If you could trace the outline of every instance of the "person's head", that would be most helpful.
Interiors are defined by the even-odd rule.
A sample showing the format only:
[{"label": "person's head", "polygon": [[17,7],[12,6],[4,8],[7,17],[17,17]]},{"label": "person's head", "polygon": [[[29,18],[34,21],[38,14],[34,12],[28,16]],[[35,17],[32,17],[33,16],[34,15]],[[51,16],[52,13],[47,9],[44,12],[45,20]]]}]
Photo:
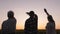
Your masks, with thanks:
[{"label": "person's head", "polygon": [[50,15],[49,14],[47,18],[48,20],[49,21],[54,22],[53,17]]},{"label": "person's head", "polygon": [[35,16],[34,15],[34,11],[31,11],[26,13],[31,17]]},{"label": "person's head", "polygon": [[10,12],[9,10],[7,14],[8,18],[13,18],[14,16],[14,12],[10,10]]}]

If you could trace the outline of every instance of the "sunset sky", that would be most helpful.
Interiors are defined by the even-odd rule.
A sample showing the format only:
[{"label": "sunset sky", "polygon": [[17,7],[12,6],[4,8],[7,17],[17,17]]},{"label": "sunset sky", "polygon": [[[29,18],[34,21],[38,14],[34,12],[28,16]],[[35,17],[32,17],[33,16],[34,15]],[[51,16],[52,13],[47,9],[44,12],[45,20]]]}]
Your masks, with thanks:
[{"label": "sunset sky", "polygon": [[47,9],[48,13],[52,15],[55,21],[56,27],[56,29],[60,29],[60,0],[0,0],[0,28],[1,30],[1,26],[3,21],[8,19],[7,16],[7,12],[10,10],[14,11],[15,15],[15,17],[17,20],[16,29],[24,29],[25,22],[28,17],[29,19],[29,16],[25,13],[31,11],[32,9],[35,13],[36,14],[38,15],[38,29],[45,29],[45,27],[48,21],[47,19],[47,15],[45,14],[44,9],[45,7]]}]

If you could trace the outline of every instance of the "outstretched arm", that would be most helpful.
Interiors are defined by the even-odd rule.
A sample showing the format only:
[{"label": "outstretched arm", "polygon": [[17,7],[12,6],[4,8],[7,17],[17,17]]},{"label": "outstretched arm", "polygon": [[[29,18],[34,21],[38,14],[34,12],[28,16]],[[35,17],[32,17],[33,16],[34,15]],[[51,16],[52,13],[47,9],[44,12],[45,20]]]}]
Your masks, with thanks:
[{"label": "outstretched arm", "polygon": [[44,7],[44,11],[48,16],[49,14],[45,8]]}]

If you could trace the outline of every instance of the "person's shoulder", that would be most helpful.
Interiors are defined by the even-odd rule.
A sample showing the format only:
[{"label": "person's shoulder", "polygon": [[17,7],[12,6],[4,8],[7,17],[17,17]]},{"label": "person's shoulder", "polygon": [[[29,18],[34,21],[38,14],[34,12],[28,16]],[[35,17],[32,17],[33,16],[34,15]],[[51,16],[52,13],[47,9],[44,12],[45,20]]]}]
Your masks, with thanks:
[{"label": "person's shoulder", "polygon": [[6,24],[7,22],[7,20],[6,20],[2,22],[2,24]]},{"label": "person's shoulder", "polygon": [[30,20],[30,18],[28,18],[28,20],[27,18],[25,22],[29,22]]},{"label": "person's shoulder", "polygon": [[17,22],[16,18],[13,18],[13,21],[16,22]]},{"label": "person's shoulder", "polygon": [[29,21],[29,17],[28,19],[25,20],[28,21]]},{"label": "person's shoulder", "polygon": [[14,18],[15,20],[17,19],[15,18]]},{"label": "person's shoulder", "polygon": [[6,20],[4,21],[3,22],[3,23],[8,21]]},{"label": "person's shoulder", "polygon": [[48,25],[53,26],[55,24],[53,23],[48,23]]},{"label": "person's shoulder", "polygon": [[34,17],[37,19],[38,19],[38,17],[36,13]]},{"label": "person's shoulder", "polygon": [[36,13],[35,16],[36,17],[38,17]]},{"label": "person's shoulder", "polygon": [[49,24],[49,23],[50,22],[46,23]]},{"label": "person's shoulder", "polygon": [[17,20],[16,19],[15,16],[13,19]]},{"label": "person's shoulder", "polygon": [[48,25],[50,25],[49,21],[47,24]]},{"label": "person's shoulder", "polygon": [[14,18],[11,20],[17,21],[16,18]]}]

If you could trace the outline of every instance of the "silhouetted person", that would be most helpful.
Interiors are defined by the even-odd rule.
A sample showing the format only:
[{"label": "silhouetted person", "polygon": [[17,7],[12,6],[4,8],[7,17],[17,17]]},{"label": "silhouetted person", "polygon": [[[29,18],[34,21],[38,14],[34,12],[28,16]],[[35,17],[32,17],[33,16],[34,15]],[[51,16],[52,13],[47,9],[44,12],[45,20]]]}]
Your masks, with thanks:
[{"label": "silhouetted person", "polygon": [[37,26],[38,22],[38,16],[33,12],[35,11],[31,11],[26,13],[30,16],[26,21],[25,24],[25,29],[24,30],[25,34],[37,34],[37,28],[38,24]]},{"label": "silhouetted person", "polygon": [[55,27],[55,21],[54,21],[52,16],[50,15],[49,14],[45,8],[44,10],[47,15],[48,22],[46,26],[46,34],[56,34]]},{"label": "silhouetted person", "polygon": [[2,25],[2,34],[15,34],[16,28],[16,19],[15,19],[13,11],[9,11],[7,15],[8,17],[8,19],[3,22]]}]

